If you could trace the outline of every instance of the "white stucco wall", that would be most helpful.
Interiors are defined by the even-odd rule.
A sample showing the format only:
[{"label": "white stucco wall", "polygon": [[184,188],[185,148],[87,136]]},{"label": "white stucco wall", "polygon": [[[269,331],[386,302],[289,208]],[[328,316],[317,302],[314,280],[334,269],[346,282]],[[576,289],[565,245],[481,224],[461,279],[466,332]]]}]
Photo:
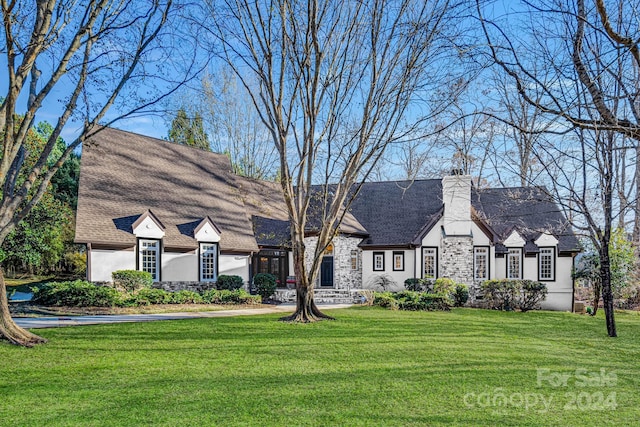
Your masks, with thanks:
[{"label": "white stucco wall", "polygon": [[573,265],[573,257],[556,257],[556,280],[552,282],[547,281],[543,282],[547,285],[548,293],[546,299],[541,305],[543,309],[565,311],[572,311],[573,293],[573,282],[571,278],[571,273]]},{"label": "white stucco wall", "polygon": [[90,270],[87,279],[96,282],[110,282],[112,279],[111,275],[113,271],[120,270],[136,270],[136,253],[135,248],[121,250],[112,250],[92,249],[89,253]]},{"label": "white stucco wall", "polygon": [[[92,249],[89,253],[91,265],[89,280],[99,282],[110,282],[112,272],[118,270],[135,270],[137,253],[134,247],[126,250],[114,250]],[[195,250],[188,252],[180,252],[162,251],[161,256],[161,281],[166,282],[179,281],[186,282],[199,280],[199,259]],[[235,275],[241,276],[245,282],[249,282],[249,271],[250,257],[246,255],[235,255],[219,254],[218,274]]]},{"label": "white stucco wall", "polygon": [[180,281],[199,281],[199,274],[198,270],[199,262],[198,257],[195,251],[185,253],[175,252],[168,252],[166,251],[161,254],[162,267],[161,272],[161,279],[163,282]]},{"label": "white stucco wall", "polygon": [[219,262],[218,271],[219,275],[237,275],[242,277],[244,282],[248,284],[249,278],[249,269],[250,257],[246,255],[233,255],[221,254],[219,257]]},{"label": "white stucco wall", "polygon": [[[413,271],[416,251],[409,249],[395,249],[391,250],[366,250],[362,252],[363,284],[364,289],[382,290],[373,283],[376,276],[384,275],[391,279],[395,283],[386,290],[395,291],[405,290],[404,283],[406,279],[415,277]],[[393,252],[404,252],[404,271],[393,271]],[[384,271],[373,271],[374,253],[383,252],[385,258],[384,267]]]}]

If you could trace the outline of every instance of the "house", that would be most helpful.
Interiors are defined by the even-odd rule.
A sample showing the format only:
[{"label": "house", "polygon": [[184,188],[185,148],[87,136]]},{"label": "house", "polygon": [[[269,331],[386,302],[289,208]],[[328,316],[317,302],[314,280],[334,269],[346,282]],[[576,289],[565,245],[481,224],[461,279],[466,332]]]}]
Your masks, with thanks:
[{"label": "house", "polygon": [[[110,282],[112,270],[133,269],[150,271],[158,285],[172,289],[205,287],[222,274],[240,275],[248,284],[256,273],[267,272],[278,276],[281,298],[290,298],[293,292],[287,280],[293,273],[287,213],[279,184],[245,178],[232,174],[228,157],[107,127],[83,146],[75,242],[86,244],[88,257],[88,281]],[[573,295],[572,265],[580,245],[562,213],[541,187],[476,189],[468,176],[456,174],[440,179],[364,183],[330,246],[325,251],[317,286],[318,292],[333,295],[370,287],[381,277],[385,277],[395,290],[403,289],[405,279],[448,277],[476,288],[484,280],[496,278],[520,278],[544,281],[550,291],[543,308],[571,311]],[[312,213],[306,235],[307,252],[312,253],[317,240],[315,219]]]}]

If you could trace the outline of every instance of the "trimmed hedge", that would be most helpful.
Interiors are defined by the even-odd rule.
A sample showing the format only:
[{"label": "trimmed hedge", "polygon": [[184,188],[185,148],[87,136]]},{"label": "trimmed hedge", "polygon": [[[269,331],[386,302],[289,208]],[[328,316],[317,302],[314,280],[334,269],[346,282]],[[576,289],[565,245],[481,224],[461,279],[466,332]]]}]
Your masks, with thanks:
[{"label": "trimmed hedge", "polygon": [[94,284],[80,280],[69,282],[56,282],[48,283],[39,288],[34,288],[32,303],[50,306],[80,306],[111,307],[121,305],[123,301],[120,293],[116,289],[104,286],[95,286]]},{"label": "trimmed hedge", "polygon": [[481,289],[484,294],[484,299],[488,305],[488,308],[500,310],[510,311],[518,309],[524,312],[537,308],[542,301],[546,298],[547,293],[547,289],[544,283],[526,280],[499,279],[501,280],[490,280],[486,281],[481,285]]},{"label": "trimmed hedge", "polygon": [[151,288],[153,281],[153,277],[149,272],[134,270],[119,270],[112,273],[112,280],[115,287],[123,289],[130,292],[145,288]]},{"label": "trimmed hedge", "polygon": [[395,293],[391,292],[375,292],[373,304],[382,307],[394,310],[398,309],[402,310],[419,311],[449,311],[453,305],[451,298],[445,294],[438,294],[426,292],[405,291]]},{"label": "trimmed hedge", "polygon": [[253,282],[256,287],[256,291],[262,298],[262,300],[266,300],[275,294],[277,286],[277,280],[276,276],[268,273],[257,273],[253,279]]},{"label": "trimmed hedge", "polygon": [[48,283],[38,289],[34,288],[33,303],[48,306],[110,307],[129,307],[144,306],[156,304],[199,304],[203,303],[218,304],[258,304],[262,301],[259,295],[251,295],[243,289],[229,290],[210,290],[201,294],[196,292],[185,290],[174,292],[169,292],[161,289],[149,288],[143,288],[133,292],[124,292],[108,286],[98,286],[89,282],[79,280],[71,282],[56,282]]},{"label": "trimmed hedge", "polygon": [[245,284],[241,276],[233,275],[219,275],[216,284],[216,289],[221,290],[235,290],[240,288]]}]

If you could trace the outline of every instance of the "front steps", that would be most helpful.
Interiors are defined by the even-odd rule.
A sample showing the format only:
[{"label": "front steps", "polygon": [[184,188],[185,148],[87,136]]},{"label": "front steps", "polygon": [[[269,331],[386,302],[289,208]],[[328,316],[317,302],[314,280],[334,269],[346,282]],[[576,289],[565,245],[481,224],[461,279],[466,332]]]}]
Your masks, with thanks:
[{"label": "front steps", "polygon": [[[314,289],[314,301],[318,304],[358,304],[362,303],[362,297],[359,290],[355,289],[350,290],[342,289]],[[282,303],[295,303],[296,299],[296,293],[295,289],[277,289],[273,298]]]}]

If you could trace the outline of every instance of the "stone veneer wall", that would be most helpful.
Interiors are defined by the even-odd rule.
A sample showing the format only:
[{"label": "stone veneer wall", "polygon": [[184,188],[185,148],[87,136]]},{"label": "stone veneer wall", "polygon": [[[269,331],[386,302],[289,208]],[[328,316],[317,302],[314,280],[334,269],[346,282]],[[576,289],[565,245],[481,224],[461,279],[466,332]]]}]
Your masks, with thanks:
[{"label": "stone veneer wall", "polygon": [[471,236],[446,236],[442,238],[439,271],[439,277],[448,277],[459,283],[463,283],[469,286],[473,285],[473,240]]},{"label": "stone veneer wall", "polygon": [[[362,251],[357,247],[362,239],[339,235],[333,238],[334,252],[333,250],[334,264],[334,289],[358,289],[362,288]],[[305,263],[308,269],[311,265],[313,256],[317,243],[317,237],[305,237],[306,252],[305,250]],[[358,270],[351,270],[351,250],[358,250]]]},{"label": "stone veneer wall", "polygon": [[[334,284],[336,289],[362,289],[362,252],[357,245],[363,240],[360,238],[347,237],[342,235],[339,235],[334,238]],[[351,251],[358,250],[358,270],[351,270]]]},{"label": "stone veneer wall", "polygon": [[166,291],[173,292],[184,290],[192,291],[200,293],[211,289],[215,289],[215,282],[207,282],[177,281],[172,282],[158,282],[154,283],[152,287],[155,288],[162,289]]}]

